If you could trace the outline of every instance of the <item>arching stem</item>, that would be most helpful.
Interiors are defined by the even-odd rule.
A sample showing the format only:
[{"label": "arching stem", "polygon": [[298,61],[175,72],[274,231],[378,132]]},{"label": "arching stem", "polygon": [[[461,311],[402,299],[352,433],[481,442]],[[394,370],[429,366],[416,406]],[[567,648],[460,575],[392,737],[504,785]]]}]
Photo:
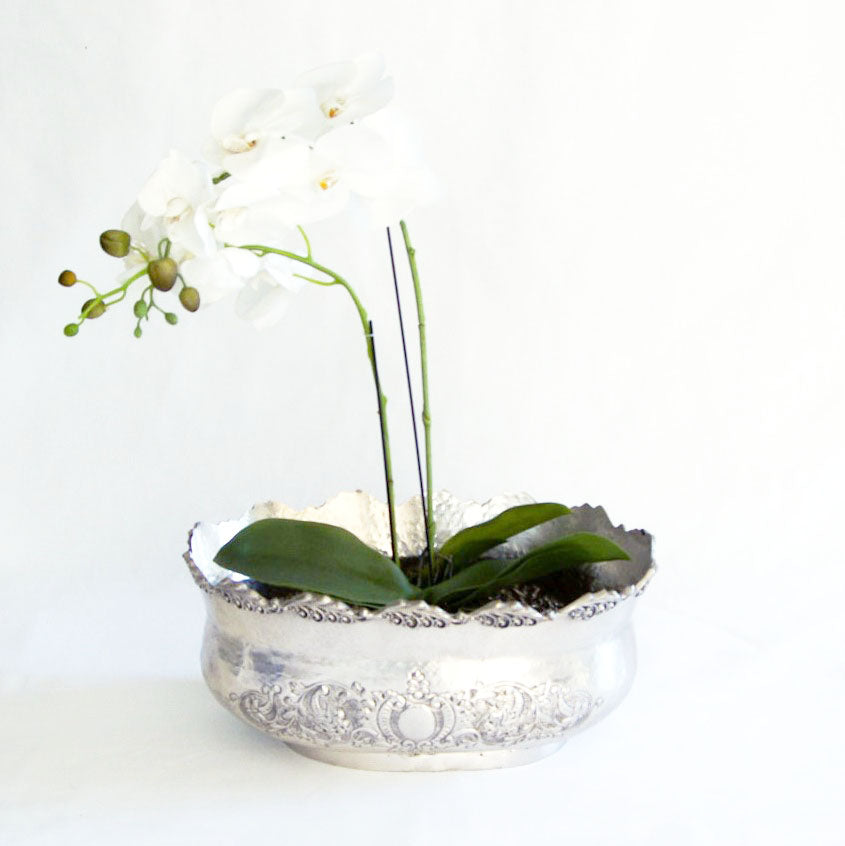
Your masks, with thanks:
[{"label": "arching stem", "polygon": [[393,560],[399,565],[398,547],[395,530],[395,511],[394,486],[387,420],[387,398],[381,389],[379,384],[373,339],[367,312],[353,288],[344,278],[334,271],[312,259],[310,255],[310,244],[308,244],[309,255],[303,256],[289,251],[262,245],[233,245],[261,256],[269,253],[279,255],[300,263],[328,277],[328,280],[320,280],[297,274],[301,278],[313,284],[329,287],[339,285],[346,290],[357,310],[365,339],[368,357],[378,396],[380,418],[382,429],[382,441],[385,469],[389,521],[391,532],[391,548]]}]

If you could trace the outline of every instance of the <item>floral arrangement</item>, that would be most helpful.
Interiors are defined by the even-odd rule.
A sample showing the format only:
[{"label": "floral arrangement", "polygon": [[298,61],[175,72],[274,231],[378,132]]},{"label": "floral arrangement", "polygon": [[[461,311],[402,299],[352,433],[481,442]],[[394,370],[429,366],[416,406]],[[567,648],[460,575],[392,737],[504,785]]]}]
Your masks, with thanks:
[{"label": "floral arrangement", "polygon": [[411,406],[414,402],[390,226],[430,192],[430,179],[422,166],[402,159],[365,121],[390,101],[394,87],[379,56],[371,55],[305,72],[286,90],[235,90],[218,101],[211,115],[211,140],[202,159],[172,151],[152,173],[118,228],[100,234],[100,245],[108,255],[124,260],[124,269],[113,288],[104,291],[67,269],[58,276],[61,286],[84,285],[93,294],[82,304],[78,318],[63,328],[70,338],[90,322],[108,313],[132,293],[135,337],[140,338],[156,313],[170,326],[180,321],[170,306],[174,294],[183,310],[191,313],[231,295],[238,314],[260,326],[270,326],[283,315],[294,293],[308,285],[344,288],[356,309],[377,394],[392,549],[386,554],[369,546],[344,529],[322,523],[276,518],[259,520],[245,527],[216,553],[217,564],[269,586],[322,593],[360,606],[379,607],[401,599],[420,599],[452,610],[477,605],[508,586],[531,584],[551,575],[595,562],[628,559],[627,553],[609,539],[587,532],[572,533],[511,559],[496,554],[497,548],[516,535],[570,512],[559,503],[531,503],[510,508],[487,522],[461,530],[436,549],[432,479],[431,428],[424,308],[415,251],[404,220],[399,221],[416,300],[422,380],[425,481],[417,441],[417,460],[426,548],[411,560],[399,559],[395,530],[395,503],[385,397],[379,379],[373,325],[357,293],[345,277],[316,260],[305,226],[338,215],[365,214],[376,224],[386,223]]}]

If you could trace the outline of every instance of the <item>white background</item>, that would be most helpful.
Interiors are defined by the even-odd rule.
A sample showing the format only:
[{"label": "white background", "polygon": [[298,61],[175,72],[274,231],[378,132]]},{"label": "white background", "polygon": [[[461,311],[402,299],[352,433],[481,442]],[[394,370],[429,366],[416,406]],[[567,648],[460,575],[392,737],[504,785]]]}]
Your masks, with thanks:
[{"label": "white background", "polygon": [[[399,843],[494,842],[517,836],[582,843],[841,843],[845,686],[842,535],[843,325],[845,318],[845,14],[837,2],[565,2],[320,0],[132,2],[7,0],[2,11],[3,162],[0,489],[0,839],[5,843],[228,843],[255,839]],[[198,675],[203,605],[180,559],[187,530],[196,519],[225,519],[268,497],[304,507],[345,489],[382,490],[377,418],[354,312],[339,291],[307,290],[278,328],[257,334],[224,303],[134,340],[129,306],[66,338],[60,333],[85,297],[54,282],[63,267],[106,283],[117,268],[97,247],[98,232],[115,225],[159,159],[172,147],[201,151],[213,102],[234,86],[283,87],[299,70],[380,49],[396,82],[395,113],[409,123],[444,189],[438,202],[409,216],[425,289],[430,342],[436,485],[479,500],[505,490],[528,490],[538,499],[605,504],[613,519],[654,532],[660,573],[636,611],[641,666],[632,693],[617,711],[555,756],[525,769],[477,774],[388,775],[339,770],[299,758],[237,723],[211,700]],[[399,496],[416,490],[384,234],[325,225],[312,231],[315,255],[355,280],[376,324],[390,406]]]}]

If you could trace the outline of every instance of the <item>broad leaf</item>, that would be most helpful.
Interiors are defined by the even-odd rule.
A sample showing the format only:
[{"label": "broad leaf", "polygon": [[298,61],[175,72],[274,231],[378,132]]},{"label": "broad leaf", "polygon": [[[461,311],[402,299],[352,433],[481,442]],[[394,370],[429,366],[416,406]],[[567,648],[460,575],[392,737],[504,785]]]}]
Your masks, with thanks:
[{"label": "broad leaf", "polygon": [[327,524],[278,518],[260,520],[247,526],[219,550],[214,560],[220,566],[248,576],[269,585],[326,594],[348,602],[366,605],[383,605],[402,598],[413,598],[419,594],[398,566],[391,560],[365,544],[349,531]]},{"label": "broad leaf", "polygon": [[469,594],[495,581],[513,562],[508,559],[484,559],[471,564],[450,578],[426,589],[423,594],[423,599],[430,604],[440,605],[453,603],[458,597]]},{"label": "broad leaf", "polygon": [[604,537],[592,533],[582,532],[566,536],[534,549],[512,563],[509,569],[502,574],[495,582],[494,587],[497,588],[529,582],[568,568],[589,563],[616,560],[626,560],[631,558],[621,547]]},{"label": "broad leaf", "polygon": [[629,559],[629,555],[615,543],[603,537],[590,533],[574,533],[539,547],[517,559],[485,559],[468,566],[448,580],[429,588],[424,594],[426,601],[448,607],[460,604],[473,604],[494,594],[502,588],[533,581],[562,570],[594,562]]},{"label": "broad leaf", "polygon": [[488,521],[462,530],[447,540],[439,551],[440,555],[451,559],[454,572],[458,572],[477,559],[488,550],[505,542],[513,536],[550,520],[571,513],[567,507],[556,503],[533,503],[510,508]]}]

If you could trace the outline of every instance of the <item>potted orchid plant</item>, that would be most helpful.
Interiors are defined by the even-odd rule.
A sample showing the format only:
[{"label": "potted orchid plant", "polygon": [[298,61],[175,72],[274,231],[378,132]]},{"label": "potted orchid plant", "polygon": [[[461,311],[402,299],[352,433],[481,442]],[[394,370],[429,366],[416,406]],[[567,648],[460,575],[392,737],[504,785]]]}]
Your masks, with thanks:
[{"label": "potted orchid plant", "polygon": [[[448,750],[450,765],[477,765],[479,751],[543,748],[594,716],[600,699],[588,686],[525,694],[534,723],[528,731],[517,713],[516,728],[507,724],[514,708],[497,711],[487,698],[459,708],[460,695],[433,694],[418,648],[395,645],[382,654],[376,675],[399,668],[406,678],[406,694],[381,688],[367,692],[361,682],[288,677],[279,654],[308,653],[305,664],[325,664],[326,656],[309,653],[309,632],[295,628],[304,621],[366,622],[426,629],[454,629],[472,620],[500,629],[532,626],[567,611],[567,619],[589,619],[641,591],[652,570],[648,536],[611,526],[602,510],[507,497],[484,504],[462,504],[446,493],[434,494],[425,314],[417,258],[406,223],[398,220],[416,307],[422,384],[421,455],[391,226],[430,192],[426,169],[401,158],[366,122],[392,98],[393,85],[379,56],[369,55],[306,72],[283,90],[235,90],[218,101],[211,116],[211,138],[202,158],[172,151],[150,175],[119,227],[100,234],[101,249],[124,262],[116,284],[105,290],[68,269],[59,274],[60,285],[89,288],[77,318],[63,328],[69,338],[128,299],[132,304],[135,337],[141,339],[154,319],[177,325],[180,310],[192,313],[232,296],[238,315],[264,327],[280,320],[295,293],[307,285],[342,289],[351,301],[377,397],[386,494],[383,506],[362,493],[342,495],[321,508],[297,512],[275,503],[256,507],[240,522],[194,527],[187,559],[196,580],[209,596],[210,623],[203,659],[207,681],[227,707],[307,754],[354,766],[419,769],[419,755]],[[396,505],[385,392],[380,381],[373,324],[358,292],[345,276],[322,262],[306,231],[309,224],[352,213],[386,226],[414,428],[420,496]],[[478,660],[510,655],[512,644],[477,646],[470,636],[441,642],[430,652],[430,671],[445,673],[442,653],[466,653]],[[245,617],[257,611],[271,622],[260,637],[244,633]],[[631,671],[623,669],[605,700],[619,698]],[[379,653],[367,630],[355,657]],[[346,645],[337,644],[337,659],[349,667]],[[481,730],[491,718],[503,731]]]}]

